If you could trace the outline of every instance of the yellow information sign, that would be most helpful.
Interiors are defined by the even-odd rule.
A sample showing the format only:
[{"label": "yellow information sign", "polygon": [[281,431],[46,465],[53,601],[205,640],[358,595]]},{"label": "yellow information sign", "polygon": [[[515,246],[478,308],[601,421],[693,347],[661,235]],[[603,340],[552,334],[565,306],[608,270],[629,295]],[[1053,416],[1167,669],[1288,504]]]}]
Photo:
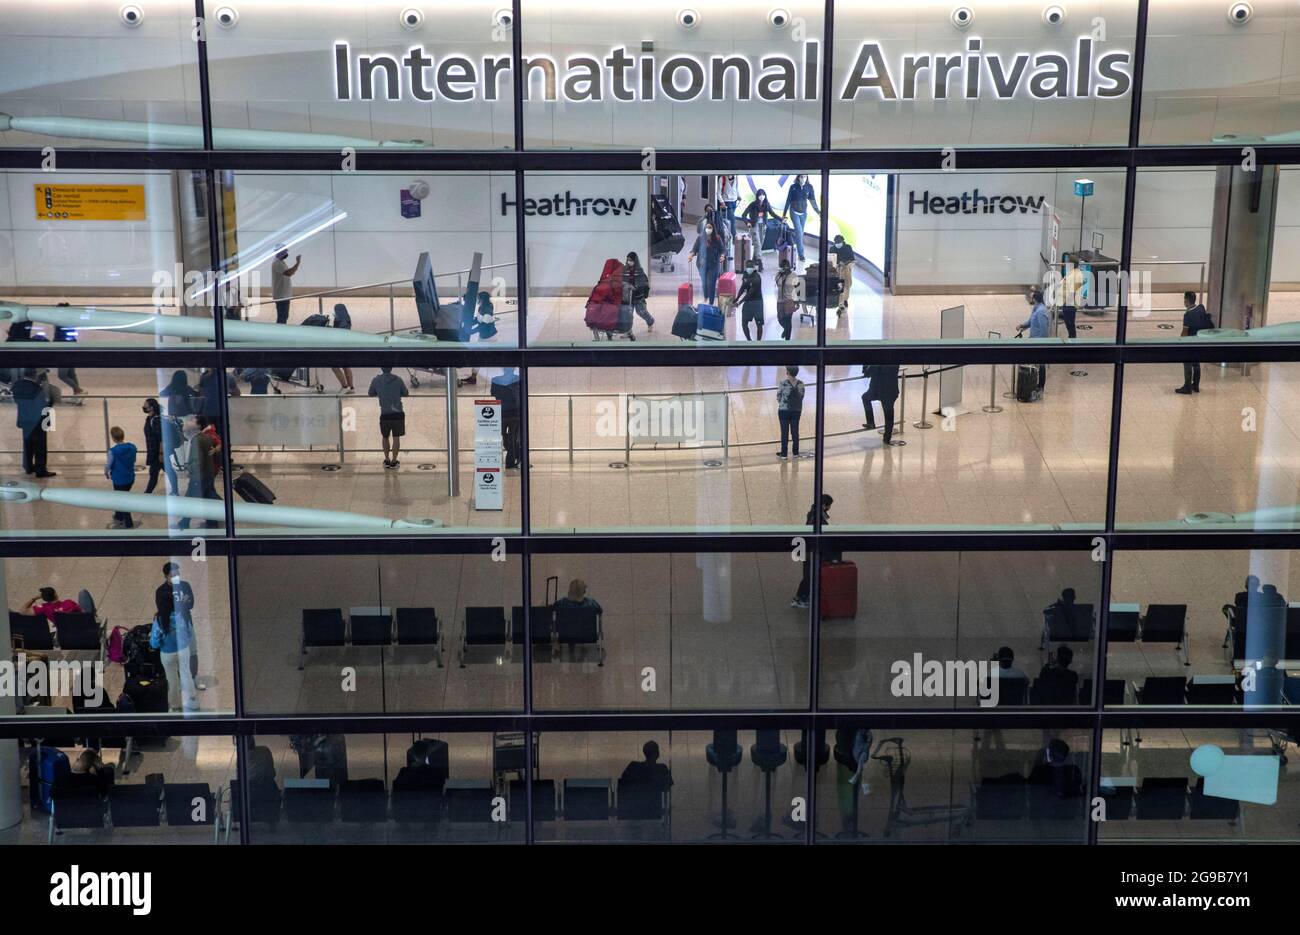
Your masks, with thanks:
[{"label": "yellow information sign", "polygon": [[39,184],[34,186],[36,216],[39,220],[58,221],[143,221],[146,217],[144,185],[103,185]]}]

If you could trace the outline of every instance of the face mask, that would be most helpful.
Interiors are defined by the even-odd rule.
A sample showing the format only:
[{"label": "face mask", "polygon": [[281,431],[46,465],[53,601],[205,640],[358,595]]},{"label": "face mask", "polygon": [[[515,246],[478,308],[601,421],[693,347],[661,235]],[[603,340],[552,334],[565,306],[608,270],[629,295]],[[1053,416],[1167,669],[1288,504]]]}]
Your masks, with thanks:
[{"label": "face mask", "polygon": [[712,235],[714,231],[712,227],[706,227],[705,230],[706,234],[711,235]]},{"label": "face mask", "polygon": [[168,580],[173,584],[179,584],[181,580],[180,575],[175,575],[177,576],[173,576]]}]

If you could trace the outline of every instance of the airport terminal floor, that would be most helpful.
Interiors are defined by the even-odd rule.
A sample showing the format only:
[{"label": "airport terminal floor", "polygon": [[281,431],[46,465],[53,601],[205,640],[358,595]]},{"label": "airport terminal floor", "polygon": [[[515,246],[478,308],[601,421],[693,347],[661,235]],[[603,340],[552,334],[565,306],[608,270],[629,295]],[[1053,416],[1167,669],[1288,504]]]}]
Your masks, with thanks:
[{"label": "airport terminal floor", "polygon": [[1118,845],[1122,844],[1300,844],[1300,240],[1299,21],[1281,0],[1095,0],[1087,4],[800,1],[764,8],[724,0],[484,4],[98,2],[0,4],[0,596],[0,845],[689,843]]}]

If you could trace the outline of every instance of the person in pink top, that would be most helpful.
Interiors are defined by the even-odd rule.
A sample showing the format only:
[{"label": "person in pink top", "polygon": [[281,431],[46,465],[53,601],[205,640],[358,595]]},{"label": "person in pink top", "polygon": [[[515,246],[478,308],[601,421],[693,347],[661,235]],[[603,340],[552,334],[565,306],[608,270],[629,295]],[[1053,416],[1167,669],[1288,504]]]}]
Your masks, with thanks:
[{"label": "person in pink top", "polygon": [[23,606],[22,613],[45,616],[47,622],[53,629],[53,618],[55,614],[64,613],[78,613],[82,610],[76,601],[60,599],[56,591],[51,587],[42,587],[38,596],[30,599]]}]

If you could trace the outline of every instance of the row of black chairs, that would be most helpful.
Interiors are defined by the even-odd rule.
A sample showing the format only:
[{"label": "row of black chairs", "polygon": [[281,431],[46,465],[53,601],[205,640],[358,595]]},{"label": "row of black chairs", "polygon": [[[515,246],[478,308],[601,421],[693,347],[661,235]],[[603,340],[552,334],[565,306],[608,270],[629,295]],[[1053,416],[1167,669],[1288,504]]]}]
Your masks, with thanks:
[{"label": "row of black chairs", "polygon": [[[358,824],[431,824],[450,823],[483,824],[493,822],[497,790],[489,780],[452,781],[426,786],[387,786],[381,778],[332,781],[324,780],[285,780],[283,789],[272,780],[251,785],[250,816],[254,822],[276,824],[282,819],[292,824],[328,824],[336,821]],[[565,779],[558,787],[554,780],[533,779],[532,810],[534,821],[664,820],[669,812],[669,794],[640,784],[606,779]],[[519,820],[526,814],[526,785],[522,779],[509,782],[506,799],[508,819]],[[239,781],[231,782],[225,806],[227,834],[233,821],[240,792]]]},{"label": "row of black chairs", "polygon": [[[1226,628],[1223,644],[1228,661],[1246,659],[1247,614],[1244,605],[1226,604],[1221,608],[1226,621]],[[1284,659],[1300,659],[1300,607],[1291,607],[1286,607]]]},{"label": "row of black chairs", "polygon": [[443,644],[440,622],[435,609],[431,607],[396,608],[395,615],[387,612],[345,615],[340,608],[312,608],[303,610],[298,669],[304,668],[308,650],[314,648],[361,646],[432,646],[436,651],[437,665],[443,666]]},{"label": "row of black chairs", "polygon": [[[1171,778],[1146,778],[1136,785],[1114,786],[1103,783],[1101,791],[1107,820],[1216,820],[1236,824],[1241,816],[1240,801],[1205,795],[1202,778],[1190,788],[1185,777]],[[1089,800],[1082,793],[1062,799],[1050,784],[1032,783],[1021,774],[1013,773],[997,777],[984,777],[974,791],[975,817],[984,820],[1072,820],[1082,818]]]},{"label": "row of black chairs", "polygon": [[[597,665],[603,666],[605,655],[602,613],[594,607],[584,606],[543,605],[530,607],[533,646],[550,645],[552,659],[558,658],[562,647],[593,646],[597,653]],[[465,608],[459,654],[459,665],[465,667],[469,648],[498,648],[512,656],[513,647],[524,643],[525,631],[524,607],[515,606],[508,617],[503,607],[478,606]]]},{"label": "row of black chairs", "polygon": [[94,652],[102,656],[104,645],[104,628],[93,613],[86,612],[53,614],[53,632],[45,617],[38,615],[26,615],[11,611],[9,617],[11,640],[14,650],[49,652]]},{"label": "row of black chairs", "polygon": [[51,791],[51,809],[48,821],[48,843],[54,843],[56,833],[71,830],[101,830],[116,828],[177,827],[212,826],[216,841],[216,809],[220,790],[215,794],[208,783],[181,783],[148,782],[112,785],[104,796],[93,786],[66,787],[56,784]]},{"label": "row of black chairs", "polygon": [[1152,604],[1148,605],[1145,614],[1138,611],[1111,611],[1108,618],[1107,635],[1108,643],[1136,642],[1173,644],[1184,665],[1190,665],[1190,656],[1187,645],[1186,622],[1187,604]]}]

